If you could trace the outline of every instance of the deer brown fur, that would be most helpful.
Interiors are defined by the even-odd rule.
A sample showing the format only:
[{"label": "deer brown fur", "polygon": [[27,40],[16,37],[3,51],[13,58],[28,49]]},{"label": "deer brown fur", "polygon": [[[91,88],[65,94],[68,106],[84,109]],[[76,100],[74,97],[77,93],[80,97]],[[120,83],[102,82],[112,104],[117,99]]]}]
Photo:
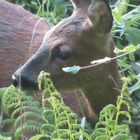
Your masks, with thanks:
[{"label": "deer brown fur", "polygon": [[[29,12],[25,10],[20,6],[15,5],[11,3],[9,3],[4,0],[0,0],[0,87],[5,86],[9,84],[11,80],[11,76],[16,69],[20,67],[31,55],[33,53],[38,49],[43,39],[43,37],[45,33],[49,28],[49,27],[45,21],[46,20],[41,20],[38,24],[36,29],[34,33],[33,32],[35,25],[39,19],[39,18],[35,16]],[[32,35],[34,34],[33,41],[32,40],[31,48],[29,49],[31,41]]]},{"label": "deer brown fur", "polygon": [[[106,1],[107,0],[94,0],[92,3],[91,0],[71,0],[74,6],[74,10],[71,16],[63,20],[49,30],[47,24],[42,20],[38,25],[35,34],[34,41],[32,47],[33,53],[40,46],[36,53],[20,68],[16,71],[13,77],[13,81],[16,86],[20,86],[23,88],[31,88],[37,85],[37,79],[38,75],[42,70],[50,72],[50,76],[58,90],[63,91],[68,90],[81,89],[84,94],[82,94],[82,97],[86,98],[85,102],[87,101],[89,102],[88,106],[91,106],[92,110],[98,115],[100,111],[105,105],[111,103],[115,104],[116,98],[119,93],[120,83],[118,71],[117,66],[115,61],[110,63],[99,66],[89,69],[81,71],[78,74],[74,75],[69,74],[62,71],[62,67],[77,65],[84,66],[90,64],[91,60],[100,59],[106,57],[111,57],[115,56],[113,51],[114,47],[114,44],[110,34],[111,29],[112,25],[112,16],[111,11]],[[0,85],[2,86],[8,81],[12,71],[19,67],[19,64],[23,64],[29,57],[29,48],[33,30],[34,26],[38,19],[33,15],[23,9],[16,6],[12,4],[9,4],[3,0],[0,1],[0,2],[5,4],[10,7],[15,7],[16,10],[11,13],[13,8],[12,8],[6,16],[2,15],[3,12],[6,13],[6,8],[0,4],[0,18],[4,18],[0,22],[0,61],[5,60],[7,61],[7,63],[3,62],[4,63],[0,62],[2,69],[0,72]],[[89,113],[85,113],[87,117],[91,117],[91,114]],[[26,20],[26,17],[30,17],[33,20]],[[73,96],[73,94],[69,94],[69,98]],[[67,98],[70,102],[74,101]],[[78,109],[78,106],[72,107]],[[18,14],[18,8],[20,9]],[[4,25],[2,21],[5,21]],[[2,53],[5,56],[1,56]],[[19,84],[19,78],[21,79]],[[22,19],[25,17],[25,20]]]}]

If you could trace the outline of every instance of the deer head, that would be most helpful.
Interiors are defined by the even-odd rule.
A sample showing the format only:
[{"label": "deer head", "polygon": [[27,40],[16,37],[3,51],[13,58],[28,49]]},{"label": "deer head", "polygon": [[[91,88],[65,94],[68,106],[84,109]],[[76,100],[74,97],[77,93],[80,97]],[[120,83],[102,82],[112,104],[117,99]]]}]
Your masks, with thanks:
[{"label": "deer head", "polygon": [[[69,17],[63,20],[49,30],[44,37],[42,44],[38,50],[22,67],[17,70],[13,76],[13,82],[15,86],[21,85],[21,87],[26,88],[37,87],[37,78],[39,74],[42,70],[49,72],[50,76],[53,81],[55,85],[59,90],[80,88],[84,90],[89,89],[90,85],[94,86],[98,86],[103,79],[104,83],[108,83],[110,86],[104,86],[112,89],[113,86],[112,81],[108,81],[107,74],[102,73],[104,72],[116,76],[116,63],[112,63],[108,65],[104,65],[93,69],[82,71],[75,75],[68,74],[62,71],[63,66],[64,67],[76,65],[84,66],[85,65],[90,64],[91,60],[98,59],[102,58],[106,56],[110,56],[110,57],[114,55],[113,50],[112,40],[110,36],[110,32],[112,27],[112,16],[111,11],[108,4],[106,0],[71,0],[72,4],[73,4],[74,8],[73,14]],[[98,93],[95,89],[97,87],[93,87],[94,91]],[[89,93],[87,96],[90,98]],[[113,71],[112,68],[115,68]],[[105,90],[106,88],[101,89]]]}]

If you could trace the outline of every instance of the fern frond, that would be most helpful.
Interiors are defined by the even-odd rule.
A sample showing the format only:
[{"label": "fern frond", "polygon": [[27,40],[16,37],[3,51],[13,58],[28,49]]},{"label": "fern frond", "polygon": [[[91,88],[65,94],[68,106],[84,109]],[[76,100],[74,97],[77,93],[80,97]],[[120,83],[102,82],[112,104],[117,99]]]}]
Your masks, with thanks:
[{"label": "fern frond", "polygon": [[50,138],[50,136],[48,136],[45,134],[40,134],[35,136],[34,136],[29,139],[30,140],[37,140],[46,139],[46,140]]},{"label": "fern frond", "polygon": [[[40,104],[38,101],[34,101],[33,97],[29,96],[25,96],[25,94],[21,91],[16,89],[12,86],[6,88],[1,91],[2,93],[2,108],[6,114],[10,116],[10,119],[6,119],[3,121],[3,125],[17,126],[17,128],[15,127],[17,133],[15,134],[18,135],[22,129],[25,129],[25,131],[35,131],[39,132],[40,127],[43,123],[42,114],[42,107],[41,109]],[[32,120],[30,119],[34,119],[34,121]],[[40,122],[35,122],[38,121]],[[6,133],[7,135],[7,132]]]},{"label": "fern frond", "polygon": [[15,121],[16,120],[9,118],[11,119],[6,119],[1,122],[0,125],[2,126],[3,125],[4,126],[9,125],[13,125]]},{"label": "fern frond", "polygon": [[42,109],[38,107],[30,106],[21,106],[19,107],[12,112],[11,117],[11,118],[15,119],[13,118],[17,118],[15,117],[21,113],[21,110],[26,111],[35,112],[39,114],[43,113],[42,112]]},{"label": "fern frond", "polygon": [[38,132],[39,134],[40,130],[40,127],[41,129],[42,123],[40,122],[35,121],[37,120],[27,120],[27,121],[16,129],[15,133],[15,137],[20,137],[23,133],[28,132]]},{"label": "fern frond", "polygon": [[[42,116],[45,122],[42,126],[41,129],[41,133],[44,134],[44,133],[48,135],[53,139],[57,140],[58,139],[65,139],[76,140],[88,137],[89,138],[88,132],[87,134],[85,130],[79,123],[79,119],[77,115],[71,111],[71,109],[65,105],[63,100],[59,92],[57,91],[49,77],[49,74],[44,72],[41,72],[38,79],[39,83],[39,87],[40,89],[43,88],[43,89],[42,93],[42,103],[43,111]],[[43,87],[42,86],[42,80],[43,82]]]},{"label": "fern frond", "polygon": [[129,79],[124,78],[124,82],[122,90],[120,95],[117,100],[117,104],[116,106],[112,105],[107,105],[100,113],[99,122],[96,124],[95,129],[95,130],[91,136],[92,139],[112,139],[112,137],[117,136],[119,134],[123,134],[129,136],[130,131],[128,125],[119,125],[119,119],[121,115],[126,116],[129,120],[130,122],[131,118],[130,113],[127,111],[122,111],[122,106],[126,106],[127,109],[131,108],[130,107],[130,98],[128,93],[128,89]]},{"label": "fern frond", "polygon": [[40,103],[38,101],[32,100],[34,101],[30,100],[24,100],[26,101],[22,101],[22,106],[33,106],[40,107]]},{"label": "fern frond", "polygon": [[[23,123],[23,120],[27,120],[32,119],[37,120],[35,119],[40,119],[41,122],[42,117],[40,113],[28,111],[23,113],[19,116],[19,117],[15,119],[15,124],[14,125],[15,127],[19,125],[19,123],[20,125],[22,121]],[[22,123],[22,125],[23,125],[23,124]]]}]

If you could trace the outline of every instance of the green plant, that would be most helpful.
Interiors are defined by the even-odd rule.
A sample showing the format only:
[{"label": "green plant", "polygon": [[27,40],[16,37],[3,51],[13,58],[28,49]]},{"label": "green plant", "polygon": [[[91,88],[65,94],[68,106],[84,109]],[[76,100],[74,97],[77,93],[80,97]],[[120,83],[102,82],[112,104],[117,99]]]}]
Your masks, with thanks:
[{"label": "green plant", "polygon": [[[39,89],[43,89],[42,94],[42,103],[43,111],[42,116],[45,122],[41,127],[41,135],[38,135],[31,138],[31,140],[38,140],[43,137],[53,139],[63,139],[76,140],[80,139],[80,137],[86,140],[90,140],[89,134],[86,131],[86,130],[83,125],[80,124],[78,116],[70,110],[70,108],[65,105],[61,96],[59,92],[57,91],[49,77],[49,74],[44,72],[41,72],[38,78],[39,84]],[[42,86],[43,84],[43,88]]]},{"label": "green plant", "polygon": [[[70,1],[65,0],[67,1],[61,0],[45,0],[47,1],[43,4],[39,6],[39,11],[38,9],[37,15],[38,15],[42,17],[46,17],[45,18],[52,23],[56,24],[57,23],[64,18],[68,16],[68,10],[72,8],[70,3],[68,2]],[[43,6],[44,5],[46,6]]]},{"label": "green plant", "polygon": [[[140,44],[140,38],[139,40],[140,30],[140,23],[139,25],[140,17],[140,4],[138,0],[118,0],[116,4],[112,7],[113,11],[114,20],[113,33],[116,43],[116,48],[118,48],[122,50],[128,45],[136,46]],[[120,68],[122,75],[129,77],[132,81],[132,84],[129,84],[129,92],[131,96],[132,100],[131,108],[130,110],[132,117],[132,122],[129,124],[134,134],[135,128],[139,128],[140,126],[139,115],[140,117],[140,83],[139,85],[140,81],[139,75],[140,71],[139,72],[140,66],[140,51],[138,51],[128,56],[118,60],[118,64],[120,67]],[[139,133],[140,133],[138,130],[138,134],[140,137]]]},{"label": "green plant", "polygon": [[[78,118],[76,114],[72,113],[70,109],[64,105],[62,98],[58,92],[55,88],[52,82],[49,77],[49,74],[42,71],[39,77],[39,88],[44,90],[43,91],[42,100],[43,113],[42,115],[45,121],[41,128],[41,134],[38,135],[31,138],[30,140],[40,140],[41,138],[60,139],[67,139],[71,140],[82,139],[93,140],[91,139],[100,140],[110,140],[110,139],[114,140],[118,140],[123,139],[130,140],[134,139],[130,136],[130,132],[129,127],[127,124],[120,124],[120,117],[122,116],[126,116],[129,120],[130,122],[131,118],[129,111],[130,109],[130,104],[131,98],[129,97],[128,90],[128,84],[130,83],[130,79],[124,78],[123,77],[124,84],[120,95],[117,100],[117,106],[111,105],[106,106],[100,113],[99,121],[96,125],[95,129],[92,134],[90,132],[89,134],[91,128],[89,126],[86,130],[85,127],[87,124],[84,121],[84,127],[78,122]],[[126,108],[126,111],[122,110],[122,108]]]},{"label": "green plant", "polygon": [[12,140],[11,137],[6,137],[0,134],[0,140]]},{"label": "green plant", "polygon": [[[33,99],[29,96],[25,96],[22,91],[17,90],[12,86],[8,88],[0,90],[4,93],[1,95],[2,101],[2,106],[3,112],[10,116],[10,119],[6,119],[2,121],[3,126],[7,122],[8,124],[12,122],[12,127],[16,126],[16,131],[9,135],[9,137],[13,135],[17,137],[21,136],[23,138],[25,131],[30,132],[37,129],[38,135],[31,137],[30,140],[39,140],[42,138],[57,139],[82,140],[80,139],[89,140],[93,140],[91,139],[100,140],[119,140],[121,139],[132,140],[132,137],[130,136],[130,132],[128,124],[120,124],[120,116],[126,116],[130,122],[131,118],[129,111],[130,109],[130,102],[131,100],[128,94],[128,85],[130,82],[128,78],[123,78],[124,84],[120,95],[117,100],[116,106],[112,105],[108,105],[102,110],[100,114],[99,121],[96,125],[94,132],[85,120],[85,116],[80,122],[80,120],[77,115],[72,112],[69,107],[65,106],[65,105],[61,96],[54,86],[52,82],[49,77],[49,74],[42,71],[38,79],[39,79],[39,89],[43,89],[42,94],[42,107],[40,107],[38,102],[33,101]],[[126,111],[121,109],[125,107]],[[3,135],[7,135],[7,133],[3,133]]]},{"label": "green plant", "polygon": [[61,20],[65,17],[66,17],[70,14],[72,13],[70,12],[72,8],[71,4],[70,4],[69,0],[22,0],[24,1],[16,0],[10,0],[11,2],[16,3],[21,5],[26,9],[30,10],[30,11],[38,16],[46,18],[46,20],[54,24],[58,23]]},{"label": "green plant", "polygon": [[[34,101],[34,99],[30,96],[26,96],[22,91],[17,89],[12,86],[11,86],[7,88],[3,88],[0,90],[1,96],[1,104],[2,114],[4,114],[3,118],[2,116],[3,120],[0,123],[3,128],[2,134],[14,137],[20,137],[25,134],[24,133],[29,131],[32,132],[40,132],[40,128],[43,122],[41,114],[42,112],[42,107],[41,109],[40,104],[38,101]],[[7,130],[4,129],[6,128],[10,130],[8,133]],[[5,118],[6,116],[6,119],[3,119]]]},{"label": "green plant", "polygon": [[[140,15],[140,6],[132,5],[129,4],[129,0],[118,0],[115,5],[114,5],[112,9],[113,13],[114,20],[113,31],[114,36],[117,35],[117,42],[119,47],[121,45],[120,42],[124,44],[123,45],[127,45],[127,43],[131,43],[135,45],[138,45],[136,44],[140,43],[139,37],[140,31],[139,27]],[[128,11],[129,7],[133,8],[131,9],[133,10]]]},{"label": "green plant", "polygon": [[[100,140],[122,140],[120,139],[127,140],[132,140],[132,136],[131,138],[130,133],[129,126],[126,124],[119,124],[119,120],[122,115],[127,117],[129,120],[130,122],[131,118],[130,113],[129,114],[130,108],[130,103],[131,99],[128,94],[128,84],[130,83],[130,79],[124,78],[122,78],[124,82],[122,90],[120,95],[117,100],[116,106],[112,105],[111,104],[105,107],[100,113],[99,122],[96,124],[95,129],[92,135],[91,134],[91,139]],[[123,107],[124,109],[124,105],[127,111],[122,110]]]}]

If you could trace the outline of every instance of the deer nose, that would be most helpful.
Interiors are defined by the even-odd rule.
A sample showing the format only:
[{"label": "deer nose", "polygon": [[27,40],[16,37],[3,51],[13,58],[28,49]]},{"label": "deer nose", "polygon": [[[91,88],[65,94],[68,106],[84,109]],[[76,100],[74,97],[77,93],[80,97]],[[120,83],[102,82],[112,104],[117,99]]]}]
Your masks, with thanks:
[{"label": "deer nose", "polygon": [[35,89],[37,88],[37,83],[32,81],[29,79],[27,79],[29,78],[22,75],[18,76],[17,75],[13,75],[12,78],[12,82],[15,87],[18,87],[24,89],[32,88]]},{"label": "deer nose", "polygon": [[10,80],[12,80],[12,84],[16,87],[18,86],[18,80],[16,76],[14,75],[12,75],[12,79]]}]

